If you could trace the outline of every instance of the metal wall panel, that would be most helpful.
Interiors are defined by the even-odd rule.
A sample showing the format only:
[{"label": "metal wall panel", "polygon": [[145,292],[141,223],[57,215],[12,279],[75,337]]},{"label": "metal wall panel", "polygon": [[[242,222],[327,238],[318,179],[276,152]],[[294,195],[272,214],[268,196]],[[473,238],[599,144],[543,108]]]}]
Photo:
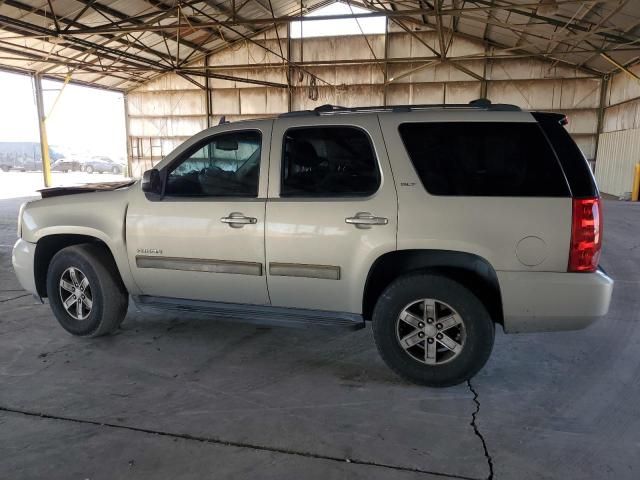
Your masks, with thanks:
[{"label": "metal wall panel", "polygon": [[640,128],[640,99],[636,100],[633,100],[614,106],[605,109],[603,125],[603,132],[608,132]]},{"label": "metal wall panel", "polygon": [[[624,72],[618,72],[612,76],[610,81],[607,99],[607,105],[613,105],[633,99],[640,98],[640,81]],[[640,64],[631,67],[628,69],[640,77]]]},{"label": "metal wall panel", "polygon": [[588,75],[580,70],[560,65],[554,65],[548,62],[531,58],[515,58],[507,61],[501,60],[492,60],[488,62],[487,76],[492,80],[526,80],[537,79],[560,78],[580,78]]},{"label": "metal wall panel", "polygon": [[[392,83],[411,83],[434,82],[441,82],[464,81],[475,80],[472,76],[456,68],[451,64],[437,64],[431,67],[421,68],[427,62],[415,62],[417,63],[390,64],[388,70],[388,75],[390,79],[396,79]],[[482,76],[484,69],[484,60],[457,61],[458,65],[469,70],[479,76]],[[403,74],[416,70],[407,76]]]},{"label": "metal wall panel", "polygon": [[640,129],[629,129],[604,133],[600,135],[595,175],[601,191],[613,195],[621,195],[631,191],[634,173],[635,164],[640,162]]},{"label": "metal wall panel", "polygon": [[[386,65],[389,83],[384,85],[385,71],[385,35],[291,39],[291,59],[295,62],[327,62],[292,70],[291,88],[275,88],[237,81],[214,78],[209,79],[211,104],[210,123],[215,126],[223,115],[230,121],[276,115],[289,110],[312,109],[323,104],[354,106],[429,103],[465,103],[481,96],[483,83],[449,63],[439,63],[421,69],[438,48],[438,37],[434,31],[417,31],[410,34],[400,30],[392,23],[388,35],[388,57],[395,60]],[[594,157],[601,80],[590,77],[582,71],[534,59],[483,59],[485,48],[482,42],[455,37],[447,54],[468,59],[457,62],[461,67],[486,78],[487,95],[493,102],[512,103],[528,109],[563,111],[570,116],[569,130],[588,158]],[[175,74],[166,74],[128,93],[130,142],[133,162],[148,167],[170,152],[172,146],[206,127],[207,93],[191,82]],[[255,41],[269,48],[272,53],[249,41],[232,43],[228,48],[210,56],[208,64],[213,67],[212,72],[235,77],[287,84],[288,69],[279,55],[287,56],[286,26],[280,26],[280,43],[273,28],[257,36]],[[604,125],[619,128],[639,125],[640,107],[618,107],[623,113],[606,112]],[[310,98],[310,73],[317,76],[316,100]],[[615,82],[632,92],[635,87],[616,78]],[[359,60],[379,63],[345,63]],[[193,77],[200,83],[206,83],[203,77]],[[134,173],[142,171],[143,167],[134,169]],[[193,66],[203,66],[201,60]]]},{"label": "metal wall panel", "polygon": [[193,135],[194,131],[199,132],[206,128],[206,116],[190,117],[165,116],[151,117],[136,117],[130,116],[129,135],[136,137],[160,137],[158,138],[171,137],[189,136]]},{"label": "metal wall panel", "polygon": [[194,90],[192,85],[191,90],[184,90],[159,92],[141,92],[135,91],[127,94],[129,114],[134,116],[139,115],[164,116],[169,117],[175,115],[206,115],[206,109],[205,96],[203,90]]},{"label": "metal wall panel", "polygon": [[291,60],[295,62],[308,61],[345,60],[356,59],[370,59],[384,57],[384,35],[367,35],[366,38],[361,35],[355,36],[326,37],[297,39],[291,41]]},{"label": "metal wall panel", "polygon": [[488,97],[496,102],[516,104],[528,109],[567,109],[586,108],[597,109],[599,105],[600,91],[600,80],[591,78],[547,80],[542,79],[523,81],[490,81],[488,87]]}]

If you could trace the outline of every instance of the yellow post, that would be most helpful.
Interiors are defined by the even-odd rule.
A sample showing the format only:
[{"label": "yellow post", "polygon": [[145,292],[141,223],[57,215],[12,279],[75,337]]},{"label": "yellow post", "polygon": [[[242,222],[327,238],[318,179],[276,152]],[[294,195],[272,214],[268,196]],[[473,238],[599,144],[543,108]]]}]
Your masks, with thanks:
[{"label": "yellow post", "polygon": [[51,174],[49,150],[46,127],[46,118],[44,110],[41,76],[38,72],[34,76],[36,103],[38,116],[41,152],[43,172],[44,182],[45,187],[51,187]]},{"label": "yellow post", "polygon": [[635,164],[635,170],[633,184],[631,199],[633,201],[637,201],[639,200],[640,192],[640,163]]}]

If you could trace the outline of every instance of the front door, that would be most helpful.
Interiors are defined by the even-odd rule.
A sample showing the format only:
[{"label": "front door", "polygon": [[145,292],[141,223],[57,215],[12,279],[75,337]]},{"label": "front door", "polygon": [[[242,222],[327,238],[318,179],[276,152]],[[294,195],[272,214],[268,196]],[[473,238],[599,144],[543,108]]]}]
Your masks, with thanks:
[{"label": "front door", "polygon": [[396,249],[397,205],[395,188],[377,115],[325,116],[310,115],[276,119],[273,128],[268,202],[267,207],[266,248],[269,291],[272,305],[355,313],[361,313],[363,292],[369,268],[379,256]]},{"label": "front door", "polygon": [[185,144],[177,155],[162,168],[162,175],[166,182],[164,195],[156,196],[140,191],[128,209],[126,227],[129,260],[134,278],[144,295],[224,302],[262,304],[269,304],[264,266],[265,258],[264,244],[266,183],[271,122],[256,122],[254,129],[250,124],[243,124],[240,131],[233,125],[216,128],[215,133],[204,132]]}]

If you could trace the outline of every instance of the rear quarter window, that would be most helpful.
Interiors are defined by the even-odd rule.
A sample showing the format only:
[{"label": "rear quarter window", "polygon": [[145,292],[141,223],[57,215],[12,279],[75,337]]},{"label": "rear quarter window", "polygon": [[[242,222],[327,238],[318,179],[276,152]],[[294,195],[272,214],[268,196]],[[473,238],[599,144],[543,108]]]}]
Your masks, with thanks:
[{"label": "rear quarter window", "polygon": [[561,166],[565,174],[570,187],[572,196],[579,198],[588,198],[600,195],[599,194],[593,174],[584,155],[566,130],[561,122],[565,117],[561,114],[541,112],[533,112],[532,114],[539,123],[556,153]]},{"label": "rear quarter window", "polygon": [[570,195],[563,172],[553,151],[537,123],[489,122],[426,122],[422,123],[407,123],[400,125],[399,132],[410,159],[424,187],[430,194],[455,196],[566,197]]}]

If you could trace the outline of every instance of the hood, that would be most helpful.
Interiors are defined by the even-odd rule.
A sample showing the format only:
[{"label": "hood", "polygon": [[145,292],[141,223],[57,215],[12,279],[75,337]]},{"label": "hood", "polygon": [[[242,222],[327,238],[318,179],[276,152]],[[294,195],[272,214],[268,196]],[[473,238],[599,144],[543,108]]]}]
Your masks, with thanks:
[{"label": "hood", "polygon": [[38,190],[41,194],[42,199],[46,198],[58,196],[84,193],[100,191],[110,191],[129,186],[135,183],[135,180],[123,180],[125,181],[95,183],[78,185],[63,187],[54,187]]}]

